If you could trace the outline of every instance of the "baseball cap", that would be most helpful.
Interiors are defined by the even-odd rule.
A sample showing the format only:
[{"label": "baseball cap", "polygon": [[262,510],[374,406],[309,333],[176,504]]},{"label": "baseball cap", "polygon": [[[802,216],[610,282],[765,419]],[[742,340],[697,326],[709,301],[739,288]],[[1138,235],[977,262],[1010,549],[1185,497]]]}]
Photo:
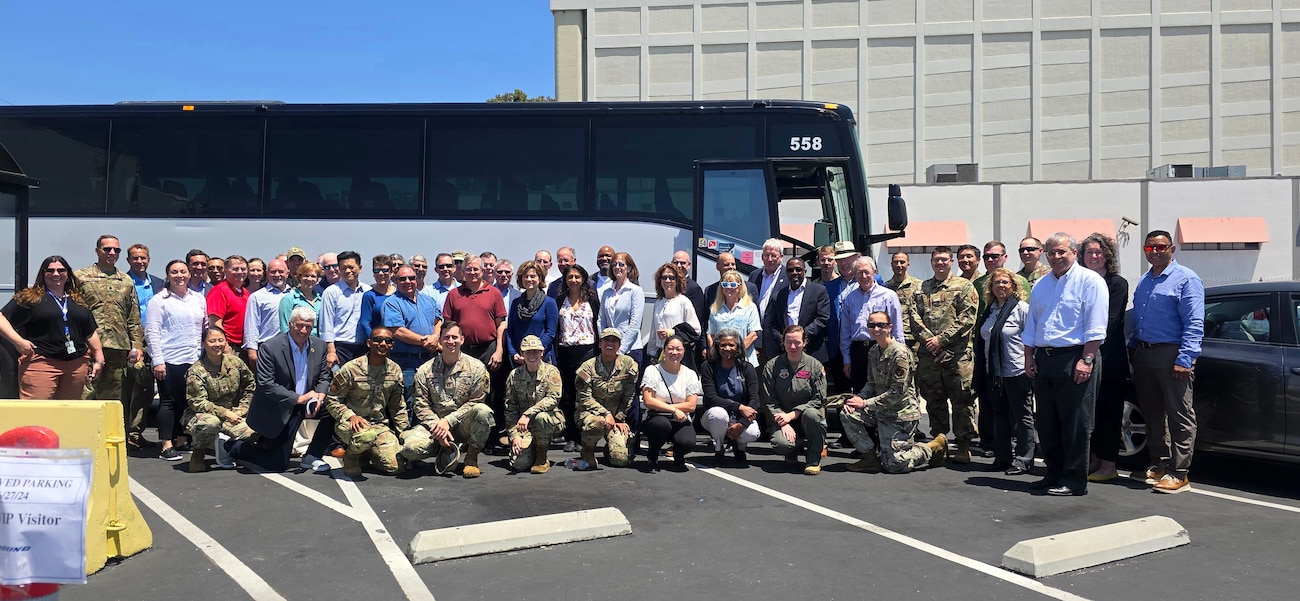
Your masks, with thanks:
[{"label": "baseball cap", "polygon": [[603,339],[608,337],[612,337],[621,340],[621,333],[615,328],[611,327],[607,327],[602,330],[600,334],[600,338]]},{"label": "baseball cap", "polygon": [[306,259],[306,254],[304,250],[298,247],[290,247],[286,253],[286,258],[291,258],[297,256]]},{"label": "baseball cap", "polygon": [[541,350],[545,350],[543,345],[539,337],[534,335],[527,335],[521,342],[520,347],[520,351]]}]

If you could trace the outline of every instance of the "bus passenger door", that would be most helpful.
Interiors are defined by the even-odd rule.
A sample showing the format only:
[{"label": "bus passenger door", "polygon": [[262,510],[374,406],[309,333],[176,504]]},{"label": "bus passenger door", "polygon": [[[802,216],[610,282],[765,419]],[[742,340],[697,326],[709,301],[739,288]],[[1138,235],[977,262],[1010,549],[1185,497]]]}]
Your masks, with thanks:
[{"label": "bus passenger door", "polygon": [[766,161],[696,161],[696,170],[694,232],[694,276],[702,287],[706,287],[720,279],[715,265],[719,254],[725,252],[732,253],[741,272],[746,274],[753,270],[753,266],[761,265],[761,249],[764,241],[777,235],[773,225],[776,221],[776,189],[771,165]]}]

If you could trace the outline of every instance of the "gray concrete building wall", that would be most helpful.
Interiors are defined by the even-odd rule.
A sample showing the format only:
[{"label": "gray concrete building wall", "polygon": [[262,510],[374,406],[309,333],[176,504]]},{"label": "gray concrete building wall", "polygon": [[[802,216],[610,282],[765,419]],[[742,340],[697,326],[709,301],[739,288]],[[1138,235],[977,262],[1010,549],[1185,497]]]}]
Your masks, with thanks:
[{"label": "gray concrete building wall", "polygon": [[924,182],[926,166],[939,163],[980,163],[982,181],[1078,180],[1143,177],[1148,168],[1163,164],[1246,165],[1249,175],[1300,174],[1300,0],[587,0],[551,0],[556,32],[557,99],[589,101],[772,98],[819,100],[846,104],[858,115],[868,177],[878,182]]}]

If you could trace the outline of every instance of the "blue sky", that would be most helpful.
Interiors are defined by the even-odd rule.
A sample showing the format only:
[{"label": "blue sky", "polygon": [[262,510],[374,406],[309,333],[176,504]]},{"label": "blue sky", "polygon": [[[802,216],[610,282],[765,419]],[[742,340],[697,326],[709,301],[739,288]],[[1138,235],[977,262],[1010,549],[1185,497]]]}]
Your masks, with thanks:
[{"label": "blue sky", "polygon": [[547,0],[450,0],[358,2],[280,0],[203,2],[136,0],[124,2],[43,0],[4,3],[6,59],[0,63],[0,104],[100,104],[128,100],[280,100],[288,102],[478,102],[519,87],[531,96],[554,95],[554,27]]}]

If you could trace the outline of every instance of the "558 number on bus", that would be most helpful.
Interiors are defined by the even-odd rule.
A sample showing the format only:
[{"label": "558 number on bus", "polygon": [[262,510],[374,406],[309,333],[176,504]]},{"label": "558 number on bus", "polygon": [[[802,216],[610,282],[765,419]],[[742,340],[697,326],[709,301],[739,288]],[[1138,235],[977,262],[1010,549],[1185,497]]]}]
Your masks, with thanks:
[{"label": "558 number on bus", "polygon": [[823,147],[822,137],[818,136],[791,136],[789,147],[791,151],[820,151]]}]

